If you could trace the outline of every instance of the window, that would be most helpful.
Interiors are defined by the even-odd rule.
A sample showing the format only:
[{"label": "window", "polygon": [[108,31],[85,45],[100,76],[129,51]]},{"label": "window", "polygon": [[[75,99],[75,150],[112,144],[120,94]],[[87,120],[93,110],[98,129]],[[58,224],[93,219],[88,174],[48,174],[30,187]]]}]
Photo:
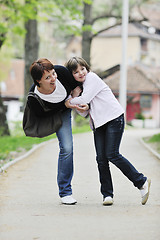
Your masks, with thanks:
[{"label": "window", "polygon": [[145,52],[147,52],[147,39],[143,38],[140,39],[141,46],[141,50]]},{"label": "window", "polygon": [[15,71],[12,69],[11,68],[10,75],[11,80],[14,80],[16,76],[15,75]]},{"label": "window", "polygon": [[140,100],[140,104],[141,108],[151,108],[152,102],[152,96],[150,95],[141,95]]},{"label": "window", "polygon": [[0,81],[0,87],[2,92],[5,92],[7,89],[6,83],[2,81],[1,83]]}]

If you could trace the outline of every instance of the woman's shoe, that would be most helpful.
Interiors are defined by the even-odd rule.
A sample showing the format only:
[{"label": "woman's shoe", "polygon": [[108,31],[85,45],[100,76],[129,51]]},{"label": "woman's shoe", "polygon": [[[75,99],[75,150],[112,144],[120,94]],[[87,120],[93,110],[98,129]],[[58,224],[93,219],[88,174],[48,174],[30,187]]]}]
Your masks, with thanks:
[{"label": "woman's shoe", "polygon": [[73,205],[77,203],[77,201],[71,196],[73,195],[69,195],[67,196],[61,197],[61,200],[62,204],[71,205]]}]

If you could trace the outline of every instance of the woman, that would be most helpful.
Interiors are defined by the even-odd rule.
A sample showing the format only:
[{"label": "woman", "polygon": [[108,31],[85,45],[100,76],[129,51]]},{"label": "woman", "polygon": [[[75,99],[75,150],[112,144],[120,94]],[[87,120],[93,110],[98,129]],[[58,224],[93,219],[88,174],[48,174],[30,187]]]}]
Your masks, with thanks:
[{"label": "woman", "polygon": [[[67,109],[65,105],[65,101],[73,89],[78,85],[77,83],[69,72],[65,67],[58,65],[53,65],[48,59],[42,58],[32,63],[30,70],[31,75],[33,79],[34,83],[30,90],[31,91],[36,93],[43,101],[45,105],[52,110],[49,112],[44,112],[43,109],[38,102],[31,98],[28,98],[28,105],[34,112],[37,116],[42,117],[47,117],[48,114],[53,114],[61,110],[62,116],[62,126],[57,130],[56,134],[58,138],[60,150],[59,154],[58,163],[58,172],[57,179],[59,190],[59,195],[61,199],[62,204],[67,204],[69,205],[78,203],[72,196],[72,191],[71,182],[73,174],[73,145],[71,123],[71,109]],[[84,108],[85,111],[88,107],[87,105]]]},{"label": "woman", "polygon": [[101,192],[103,196],[103,205],[113,205],[113,188],[111,175],[110,171],[109,162],[110,162],[117,166],[122,172],[134,185],[136,187],[140,189],[142,200],[143,205],[147,202],[149,194],[149,190],[151,181],[145,177],[142,173],[139,173],[131,163],[119,153],[119,148],[124,129],[124,111],[123,109],[113,94],[110,88],[94,73],[90,71],[90,68],[87,63],[84,59],[80,58],[73,57],[67,62],[66,66],[73,75],[75,80],[83,84],[83,91],[80,97],[79,94],[81,92],[76,90],[70,99],[66,101],[66,106],[71,107],[74,105],[80,105],[85,103],[90,104],[90,110],[84,114],[86,115],[89,111],[91,122],[91,127],[94,131],[94,139],[99,173],[101,186]]}]

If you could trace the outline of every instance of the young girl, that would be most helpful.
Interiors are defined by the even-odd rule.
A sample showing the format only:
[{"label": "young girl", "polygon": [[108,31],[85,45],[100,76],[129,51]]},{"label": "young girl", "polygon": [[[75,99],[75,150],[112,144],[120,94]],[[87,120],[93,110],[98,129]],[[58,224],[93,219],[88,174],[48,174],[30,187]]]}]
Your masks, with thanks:
[{"label": "young girl", "polygon": [[124,129],[124,111],[118,101],[113,94],[111,90],[103,81],[99,76],[89,70],[90,68],[85,60],[81,58],[77,57],[72,57],[65,65],[72,74],[76,81],[81,82],[83,86],[83,91],[80,97],[79,93],[74,91],[72,97],[66,101],[66,106],[71,108],[71,105],[77,105],[89,104],[90,108],[85,114],[86,116],[89,112],[90,118],[90,122],[94,135],[94,140],[96,152],[96,158],[98,166],[101,188],[101,192],[103,196],[103,205],[113,205],[113,188],[109,164],[111,162],[118,167],[127,178],[141,191],[142,202],[143,206],[147,201],[149,196],[149,191],[151,180],[146,177],[141,173],[139,173],[131,163],[119,153],[119,149],[122,136]]}]

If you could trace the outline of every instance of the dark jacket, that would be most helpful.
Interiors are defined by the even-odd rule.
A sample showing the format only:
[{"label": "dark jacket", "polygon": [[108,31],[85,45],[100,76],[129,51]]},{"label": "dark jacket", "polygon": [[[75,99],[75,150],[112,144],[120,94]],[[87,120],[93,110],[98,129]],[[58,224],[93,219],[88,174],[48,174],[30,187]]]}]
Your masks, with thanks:
[{"label": "dark jacket", "polygon": [[[45,105],[51,109],[52,110],[48,112],[44,112],[42,108],[36,99],[32,98],[33,97],[28,97],[28,101],[27,102],[29,107],[34,111],[37,116],[41,116],[44,117],[55,113],[59,111],[63,111],[67,109],[65,105],[65,98],[63,101],[56,103],[51,103],[44,100],[43,101]],[[54,68],[57,74],[57,78],[61,83],[64,87],[67,93],[66,99],[67,98],[73,89],[79,85],[80,84],[76,81],[68,70],[68,69],[62,66],[58,65],[54,65]],[[30,90],[32,92],[34,92],[35,86],[35,84],[33,84]]]}]

